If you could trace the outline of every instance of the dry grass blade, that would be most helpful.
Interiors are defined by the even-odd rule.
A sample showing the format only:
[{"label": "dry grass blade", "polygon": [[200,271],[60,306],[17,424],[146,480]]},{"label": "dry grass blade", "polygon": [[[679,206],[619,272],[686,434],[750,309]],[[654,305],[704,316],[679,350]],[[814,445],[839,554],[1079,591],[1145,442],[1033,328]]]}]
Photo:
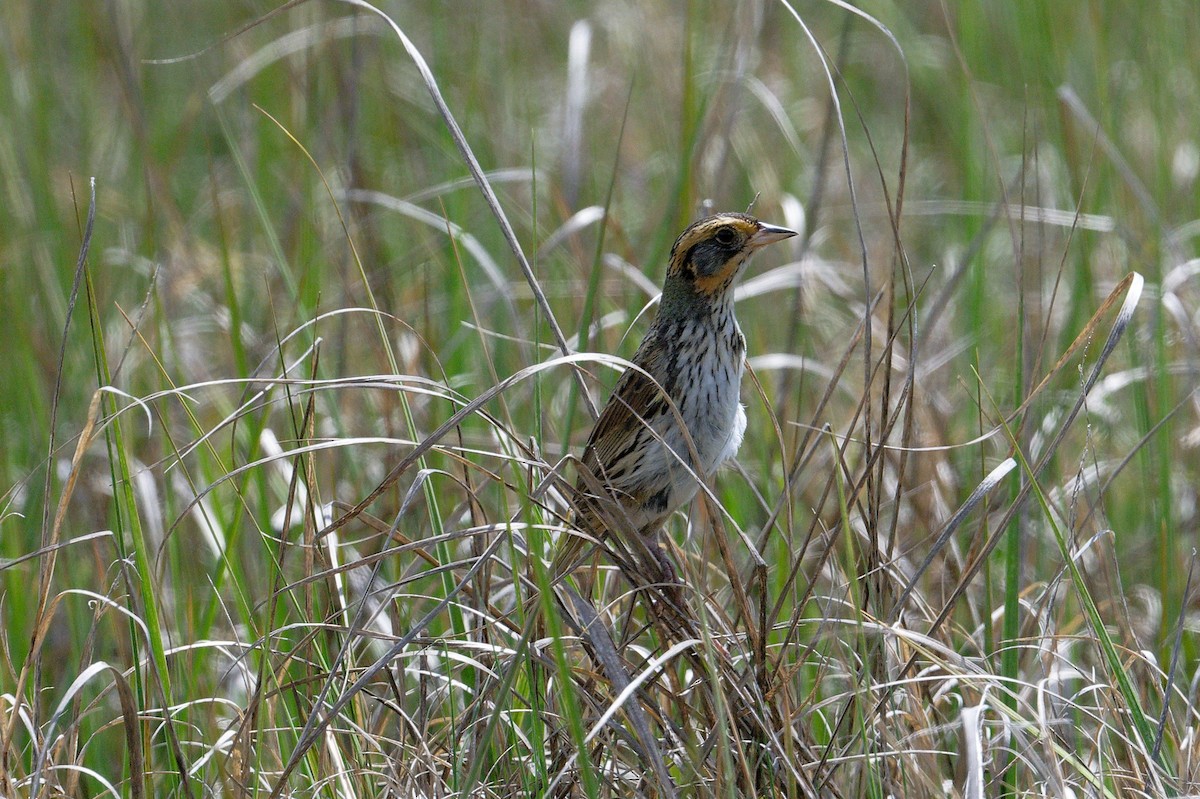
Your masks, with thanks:
[{"label": "dry grass blade", "polygon": [[[1076,350],[1093,337],[1107,314],[1118,301],[1122,303],[1101,351],[1071,408],[1064,418],[1051,441],[1047,443],[1039,461],[1032,465],[1030,477],[995,527],[997,531],[979,550],[966,568],[954,590],[933,622],[933,630],[941,625],[1001,539],[1001,535],[1011,518],[1018,513],[1030,496],[1035,480],[1051,459],[1086,402],[1088,394],[1097,381],[1108,358],[1128,326],[1141,295],[1143,280],[1137,273],[1131,273],[1115,287],[1060,359],[1017,410],[1027,408],[1031,401],[1067,363]],[[1018,418],[1018,414],[1013,412],[997,430],[1005,430],[1012,419]],[[912,667],[914,660],[910,659],[902,673]]]},{"label": "dry grass blade", "polygon": [[312,710],[300,734],[296,745],[277,780],[270,795],[274,799],[285,792],[289,776],[328,727],[357,695],[375,680],[379,674],[391,664],[400,653],[422,634],[429,623],[438,616],[455,600],[456,596],[475,576],[504,541],[498,537],[489,550],[484,552],[456,584],[453,591],[443,597],[413,625],[409,632],[400,638],[380,657],[374,663],[362,670],[361,675],[322,711],[322,706],[334,685],[334,675],[327,681],[313,704]]},{"label": "dry grass blade", "polygon": [[[646,716],[640,705],[636,694],[639,684],[653,676],[654,670],[648,669],[641,674],[636,681],[630,678],[621,661],[613,641],[603,622],[589,603],[568,587],[562,587],[575,618],[574,622],[591,647],[594,654],[610,681],[617,696],[595,725],[587,738],[592,739],[615,713],[622,709],[629,715],[642,747],[642,756],[649,761],[664,795],[672,797],[676,794],[656,737],[652,735]],[[548,790],[553,790],[557,777]],[[675,647],[681,651],[688,647]]]},{"label": "dry grass blade", "polygon": [[[37,632],[30,643],[31,656],[24,665],[17,680],[14,696],[21,697],[31,673],[39,667],[40,655],[49,621],[47,611],[63,523],[81,471],[81,461],[93,441],[92,436],[99,413],[99,392],[93,395],[84,428],[79,437],[71,463],[71,467],[51,525],[50,520],[51,492],[58,404],[61,392],[70,323],[84,276],[93,233],[96,208],[95,178],[90,179],[90,198],[88,214],[78,255],[59,353],[54,390],[51,397],[49,449],[44,484],[44,495],[48,500],[43,504],[42,517],[41,550],[46,553],[41,563],[34,628]],[[19,714],[13,713],[7,723],[0,727],[0,758],[6,758],[16,729]],[[0,786],[9,789],[6,777],[0,777]]]},{"label": "dry grass blade", "polygon": [[972,512],[1000,482],[1007,474],[1017,467],[1017,461],[1010,457],[998,464],[974,490],[946,523],[938,535],[921,564],[916,569],[897,599],[889,623],[894,623],[904,611],[906,603],[933,562],[940,554],[953,535]]}]

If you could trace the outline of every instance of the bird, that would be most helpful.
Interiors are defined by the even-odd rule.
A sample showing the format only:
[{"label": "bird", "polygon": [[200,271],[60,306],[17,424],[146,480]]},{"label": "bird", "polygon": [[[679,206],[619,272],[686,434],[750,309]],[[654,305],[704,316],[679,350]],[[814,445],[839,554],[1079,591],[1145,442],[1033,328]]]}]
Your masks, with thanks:
[{"label": "bird", "polygon": [[571,533],[561,540],[552,565],[558,579],[578,568],[580,551],[588,540],[599,542],[616,538],[661,580],[674,580],[673,566],[657,545],[657,534],[671,514],[694,497],[701,485],[738,451],[748,423],[739,393],[747,344],[735,316],[733,287],[753,254],[765,246],[798,235],[794,230],[764,223],[749,214],[729,212],[708,216],[686,227],[672,246],[656,316],[596,421],[584,446],[574,497],[574,527],[584,534]]}]

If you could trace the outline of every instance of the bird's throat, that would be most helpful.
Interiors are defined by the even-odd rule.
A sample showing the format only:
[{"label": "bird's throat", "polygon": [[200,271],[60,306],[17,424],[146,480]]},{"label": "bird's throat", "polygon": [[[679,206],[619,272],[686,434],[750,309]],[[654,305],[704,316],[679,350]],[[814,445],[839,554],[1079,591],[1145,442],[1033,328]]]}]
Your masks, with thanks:
[{"label": "bird's throat", "polygon": [[700,290],[695,281],[680,276],[669,275],[664,284],[658,314],[662,318],[683,319],[698,319],[712,316],[724,310],[732,311],[733,292],[731,288],[713,292]]}]

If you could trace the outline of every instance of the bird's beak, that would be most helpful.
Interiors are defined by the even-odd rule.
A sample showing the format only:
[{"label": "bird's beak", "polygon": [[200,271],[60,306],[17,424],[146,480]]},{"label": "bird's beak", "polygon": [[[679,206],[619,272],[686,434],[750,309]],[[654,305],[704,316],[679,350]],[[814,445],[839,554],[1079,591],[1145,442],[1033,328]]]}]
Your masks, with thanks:
[{"label": "bird's beak", "polygon": [[783,227],[760,223],[760,229],[749,238],[747,244],[751,250],[756,250],[764,246],[798,235],[796,231]]}]

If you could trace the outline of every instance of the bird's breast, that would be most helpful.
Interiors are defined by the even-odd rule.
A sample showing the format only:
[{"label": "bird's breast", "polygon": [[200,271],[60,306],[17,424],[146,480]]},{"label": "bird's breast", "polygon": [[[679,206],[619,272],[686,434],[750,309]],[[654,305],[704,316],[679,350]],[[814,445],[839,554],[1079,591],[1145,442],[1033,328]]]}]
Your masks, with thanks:
[{"label": "bird's breast", "polygon": [[[745,418],[740,399],[740,386],[743,370],[745,345],[741,332],[731,314],[716,317],[715,324],[691,320],[678,327],[674,346],[678,349],[675,371],[675,385],[667,388],[680,411],[698,455],[700,470],[708,475],[736,451],[745,429]],[[687,440],[676,430],[674,435],[666,437],[673,449],[682,456],[688,452]]]}]

